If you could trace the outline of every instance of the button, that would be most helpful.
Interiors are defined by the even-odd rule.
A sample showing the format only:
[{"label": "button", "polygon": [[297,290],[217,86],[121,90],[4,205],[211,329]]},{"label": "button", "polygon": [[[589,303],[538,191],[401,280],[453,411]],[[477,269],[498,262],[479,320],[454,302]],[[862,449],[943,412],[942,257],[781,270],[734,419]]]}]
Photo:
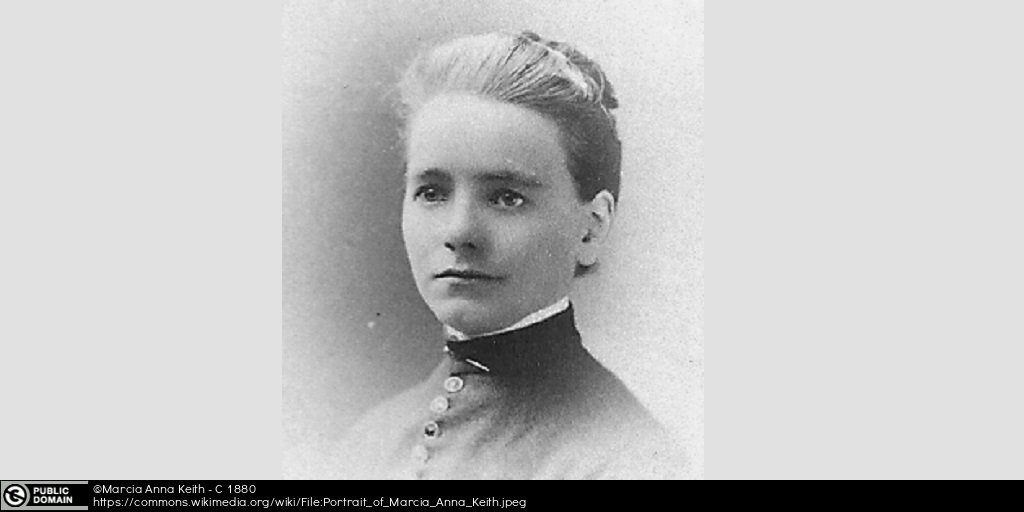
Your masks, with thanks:
[{"label": "button", "polygon": [[451,376],[444,381],[444,387],[447,392],[454,393],[460,391],[464,386],[464,382],[462,378],[455,376]]},{"label": "button", "polygon": [[424,425],[424,435],[428,438],[432,439],[437,437],[440,433],[440,428],[438,424],[434,421],[430,421]]},{"label": "button", "polygon": [[417,445],[413,447],[410,455],[412,459],[418,462],[422,463],[426,462],[429,456],[428,452],[426,447],[422,445]]},{"label": "button", "polygon": [[447,398],[443,396],[437,396],[431,401],[430,406],[430,411],[438,414],[442,413],[447,410],[449,406],[449,402]]}]

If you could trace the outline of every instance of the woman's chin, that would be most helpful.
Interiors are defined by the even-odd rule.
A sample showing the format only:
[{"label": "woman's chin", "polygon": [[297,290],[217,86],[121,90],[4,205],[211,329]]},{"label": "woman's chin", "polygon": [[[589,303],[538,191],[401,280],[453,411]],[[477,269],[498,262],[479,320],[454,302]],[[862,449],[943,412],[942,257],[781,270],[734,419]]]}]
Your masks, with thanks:
[{"label": "woman's chin", "polygon": [[444,324],[468,335],[475,335],[500,330],[516,320],[506,318],[508,311],[504,312],[497,308],[472,301],[446,300],[429,305],[439,321]]}]

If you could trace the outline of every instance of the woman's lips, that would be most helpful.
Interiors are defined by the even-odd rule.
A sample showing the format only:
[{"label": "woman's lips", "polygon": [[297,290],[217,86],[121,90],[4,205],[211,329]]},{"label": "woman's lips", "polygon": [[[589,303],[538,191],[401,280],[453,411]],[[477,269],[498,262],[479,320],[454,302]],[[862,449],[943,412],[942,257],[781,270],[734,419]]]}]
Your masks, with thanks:
[{"label": "woman's lips", "polygon": [[496,281],[502,279],[501,277],[479,271],[468,269],[447,269],[434,275],[436,279],[445,280],[451,282],[462,283],[491,281]]}]

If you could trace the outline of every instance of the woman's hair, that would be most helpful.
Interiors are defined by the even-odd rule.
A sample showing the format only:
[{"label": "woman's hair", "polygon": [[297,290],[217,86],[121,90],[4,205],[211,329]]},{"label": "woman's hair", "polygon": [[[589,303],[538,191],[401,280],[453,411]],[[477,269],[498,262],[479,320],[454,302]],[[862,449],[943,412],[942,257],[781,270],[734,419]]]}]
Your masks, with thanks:
[{"label": "woman's hair", "polygon": [[545,39],[530,31],[517,34],[496,33],[459,38],[421,54],[408,68],[399,85],[403,115],[407,117],[436,95],[448,92],[464,92],[528,108],[555,122],[562,136],[561,143],[568,157],[568,167],[580,201],[590,201],[600,190],[608,190],[617,201],[620,185],[621,145],[611,111],[618,103],[611,85],[598,65],[568,44]]}]

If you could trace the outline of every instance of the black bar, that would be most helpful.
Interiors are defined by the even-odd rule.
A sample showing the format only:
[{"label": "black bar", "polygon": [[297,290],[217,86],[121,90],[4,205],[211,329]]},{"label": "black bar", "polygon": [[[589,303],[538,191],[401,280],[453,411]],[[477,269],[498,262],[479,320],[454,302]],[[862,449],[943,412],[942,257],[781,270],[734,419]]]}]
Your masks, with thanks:
[{"label": "black bar", "polygon": [[[21,486],[28,494],[19,510],[57,510],[71,506],[87,506],[89,510],[117,509],[128,510],[155,507],[178,509],[213,508],[302,509],[337,509],[358,510],[381,509],[416,510],[428,509],[453,510],[542,510],[587,507],[639,506],[657,509],[680,492],[678,484],[667,482],[533,482],[511,481],[335,481],[231,480],[91,480],[86,483],[27,483],[23,481],[3,480],[4,496],[17,500],[19,492],[10,486]],[[6,501],[4,509],[11,507]]]}]

